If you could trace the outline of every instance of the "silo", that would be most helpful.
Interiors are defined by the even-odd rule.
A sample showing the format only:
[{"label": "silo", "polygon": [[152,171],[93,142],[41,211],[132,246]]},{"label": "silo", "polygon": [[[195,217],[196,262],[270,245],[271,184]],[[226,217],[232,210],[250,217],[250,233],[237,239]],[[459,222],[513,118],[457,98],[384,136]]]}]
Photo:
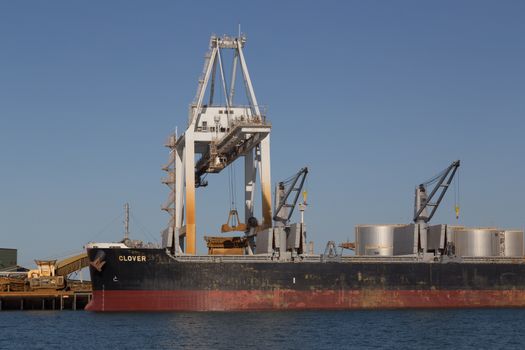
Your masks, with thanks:
[{"label": "silo", "polygon": [[455,246],[455,252],[456,256],[472,256],[477,257],[500,256],[500,249],[501,245],[500,240],[502,236],[502,231],[495,228],[456,228],[452,231],[452,235],[448,239],[453,242]]},{"label": "silo", "polygon": [[521,230],[505,230],[504,233],[505,238],[504,247],[504,256],[513,257],[520,257],[524,255],[524,232]]},{"label": "silo", "polygon": [[394,228],[406,225],[390,224],[385,224],[383,225],[357,225],[355,228],[356,255],[363,256],[393,256],[393,244]]}]

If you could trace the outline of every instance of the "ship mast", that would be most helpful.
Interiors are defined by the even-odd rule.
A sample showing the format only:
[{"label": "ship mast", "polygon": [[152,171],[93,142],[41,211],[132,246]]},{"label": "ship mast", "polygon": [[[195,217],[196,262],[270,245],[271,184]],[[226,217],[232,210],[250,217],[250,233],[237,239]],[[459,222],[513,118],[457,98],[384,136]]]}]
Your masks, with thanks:
[{"label": "ship mast", "polygon": [[[270,135],[271,127],[258,103],[244,56],[243,49],[246,43],[246,37],[242,35],[235,37],[212,35],[210,41],[209,50],[205,57],[203,72],[199,80],[195,98],[189,109],[187,129],[178,137],[172,134],[167,144],[170,149],[170,157],[168,163],[163,169],[168,172],[168,177],[162,181],[170,187],[170,194],[167,202],[163,207],[170,215],[169,227],[163,232],[163,243],[175,253],[196,254],[196,233],[195,188],[208,185],[203,178],[207,174],[220,172],[239,158],[244,157],[245,221],[260,222],[257,229],[264,230],[272,227],[271,183],[270,170]],[[244,106],[235,104],[235,83],[239,70],[243,79],[248,105]],[[262,220],[253,220],[257,173],[260,181]],[[233,51],[231,78],[226,78],[224,55],[225,50]],[[224,101],[219,101],[215,98],[216,88],[221,90]],[[206,92],[208,92],[208,103],[204,104]],[[201,155],[196,162],[196,155]]]},{"label": "ship mast", "polygon": [[129,204],[127,203],[125,203],[124,208],[125,213],[124,222],[124,240],[126,243],[129,239]]}]

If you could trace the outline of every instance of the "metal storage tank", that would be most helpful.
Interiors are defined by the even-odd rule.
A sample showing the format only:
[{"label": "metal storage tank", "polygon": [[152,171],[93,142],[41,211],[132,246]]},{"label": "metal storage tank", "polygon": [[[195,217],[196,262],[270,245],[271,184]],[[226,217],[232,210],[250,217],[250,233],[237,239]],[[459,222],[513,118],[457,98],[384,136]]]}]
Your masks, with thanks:
[{"label": "metal storage tank", "polygon": [[477,257],[494,256],[500,256],[500,253],[502,245],[501,238],[504,242],[504,235],[502,230],[491,228],[457,228],[452,231],[453,234],[449,237],[449,241],[453,242],[455,246],[455,252],[456,256],[473,256]]},{"label": "metal storage tank", "polygon": [[355,239],[356,245],[355,254],[361,256],[393,256],[393,244],[394,228],[406,225],[390,224],[385,224],[383,225],[357,225],[355,228]]},{"label": "metal storage tank", "polygon": [[524,255],[524,232],[521,230],[505,230],[504,233],[505,238],[504,247],[504,256],[513,257],[520,257]]}]

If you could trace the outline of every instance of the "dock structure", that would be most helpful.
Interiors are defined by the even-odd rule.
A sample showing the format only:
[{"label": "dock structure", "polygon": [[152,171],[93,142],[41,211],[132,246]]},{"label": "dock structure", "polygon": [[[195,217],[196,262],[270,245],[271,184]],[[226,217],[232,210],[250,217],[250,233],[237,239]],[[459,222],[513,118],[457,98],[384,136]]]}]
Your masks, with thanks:
[{"label": "dock structure", "polygon": [[51,290],[41,290],[37,291],[24,291],[0,292],[0,311],[9,310],[83,310],[86,305],[91,301],[92,296],[92,292],[61,291]]},{"label": "dock structure", "polygon": [[83,310],[92,299],[92,287],[90,281],[76,280],[69,277],[73,273],[86,267],[89,263],[85,252],[62,260],[35,260],[37,268],[33,270],[16,267],[0,271],[0,311],[5,310]]}]

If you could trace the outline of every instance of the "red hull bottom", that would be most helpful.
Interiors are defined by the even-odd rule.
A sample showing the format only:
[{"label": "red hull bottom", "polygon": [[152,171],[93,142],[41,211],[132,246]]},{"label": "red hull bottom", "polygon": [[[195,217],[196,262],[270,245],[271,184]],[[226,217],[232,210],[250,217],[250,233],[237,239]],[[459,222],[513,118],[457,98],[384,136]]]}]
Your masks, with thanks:
[{"label": "red hull bottom", "polygon": [[508,290],[504,291],[490,290],[359,290],[345,291],[300,291],[290,290],[268,291],[199,291],[94,291],[92,301],[86,306],[86,310],[93,311],[249,311],[272,310],[335,310],[368,309],[423,308],[440,308],[525,307],[525,290]]}]

